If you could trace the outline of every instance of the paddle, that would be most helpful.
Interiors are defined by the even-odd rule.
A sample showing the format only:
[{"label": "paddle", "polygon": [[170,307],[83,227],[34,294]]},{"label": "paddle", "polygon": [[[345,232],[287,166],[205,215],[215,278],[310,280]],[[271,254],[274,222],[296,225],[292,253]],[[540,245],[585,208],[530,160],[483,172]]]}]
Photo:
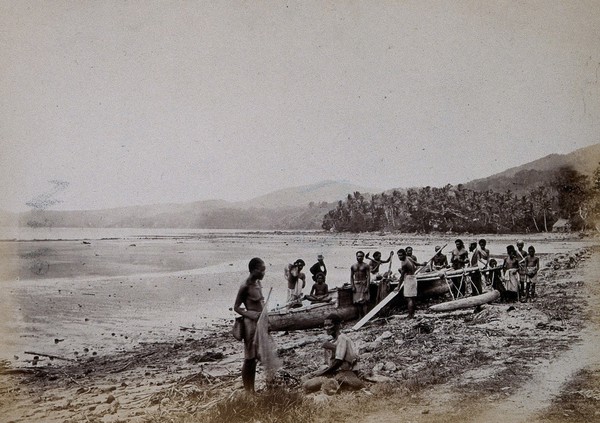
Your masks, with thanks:
[{"label": "paddle", "polygon": [[404,284],[403,281],[398,288],[394,290],[390,293],[381,301],[366,315],[358,322],[352,327],[353,330],[357,330],[361,328],[365,324],[373,317],[386,305],[394,298],[398,295]]}]

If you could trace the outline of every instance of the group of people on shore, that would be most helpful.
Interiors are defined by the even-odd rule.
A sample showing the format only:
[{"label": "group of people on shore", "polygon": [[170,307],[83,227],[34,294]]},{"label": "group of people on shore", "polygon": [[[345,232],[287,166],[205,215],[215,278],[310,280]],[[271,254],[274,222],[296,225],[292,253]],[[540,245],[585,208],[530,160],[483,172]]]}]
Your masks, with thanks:
[{"label": "group of people on shore", "polygon": [[[266,267],[262,259],[255,257],[248,264],[249,275],[239,289],[234,304],[234,311],[243,317],[243,328],[242,333],[244,344],[244,361],[242,367],[242,381],[245,391],[254,392],[255,384],[256,366],[259,359],[259,340],[263,338],[256,332],[262,329],[256,324],[264,308],[264,301],[261,282],[265,275]],[[334,313],[325,318],[324,325],[327,334],[331,336],[331,340],[324,343],[323,348],[330,353],[330,359],[327,367],[310,375],[304,383],[305,390],[319,390],[321,386],[331,376],[337,386],[344,384],[354,389],[359,389],[364,385],[352,370],[358,359],[357,349],[351,339],[341,332],[341,318]],[[315,273],[315,280],[321,280],[325,270],[324,263],[320,271]],[[296,267],[301,263],[295,262]]]},{"label": "group of people on shore", "polygon": [[[394,276],[391,270],[392,251],[385,261],[378,250],[371,257],[362,251],[356,251],[356,261],[350,268],[350,283],[353,301],[357,308],[359,317],[365,316],[371,303],[370,285],[372,280],[378,284],[376,303],[389,295],[391,282],[397,281],[397,290],[402,289],[407,302],[408,318],[414,318],[417,290],[417,273],[422,272],[439,272],[469,268],[469,276],[465,279],[465,273],[449,277],[449,286],[452,297],[456,298],[467,294],[467,285],[471,285],[470,294],[475,295],[483,294],[483,278],[502,294],[502,301],[528,300],[534,298],[539,260],[532,245],[525,252],[523,240],[516,241],[517,249],[512,244],[506,247],[507,254],[501,266],[491,257],[485,238],[470,243],[468,251],[462,239],[457,239],[449,259],[443,252],[444,247],[436,246],[434,255],[428,261],[419,262],[410,246],[396,251],[400,262],[399,277]],[[264,304],[261,282],[265,275],[266,267],[263,259],[253,258],[248,265],[249,275],[238,291],[234,305],[234,311],[243,317],[244,363],[242,367],[242,377],[244,388],[249,391],[253,391],[258,352],[256,339],[257,321],[263,310]],[[322,346],[331,353],[330,365],[325,369],[316,373],[305,384],[308,391],[323,383],[323,377],[336,374],[339,381],[351,387],[359,387],[362,383],[350,372],[358,356],[350,339],[340,333],[341,319],[334,313],[325,319],[325,328],[332,339]],[[306,285],[306,276],[302,271],[306,264],[301,258],[287,265],[284,272],[288,289],[288,307],[298,307],[304,299],[314,302],[328,302],[332,301],[326,281],[327,270],[323,255],[319,254],[316,263],[309,268],[314,283],[308,296],[302,295],[302,290]],[[381,265],[390,263],[389,269],[381,274]]]},{"label": "group of people on shore", "polygon": [[[394,251],[384,260],[380,251],[375,251],[371,257],[369,252],[356,251],[356,262],[350,268],[350,284],[353,294],[353,302],[357,307],[360,318],[366,314],[370,303],[378,303],[390,293],[390,282],[397,282],[402,287],[407,303],[409,317],[413,317],[415,307],[414,300],[417,295],[417,286],[416,275],[420,272],[424,273],[437,271],[469,269],[468,278],[461,274],[449,278],[449,288],[453,299],[466,296],[469,287],[472,296],[483,294],[484,280],[501,292],[503,301],[511,301],[515,299],[526,301],[534,298],[539,259],[535,254],[535,249],[532,245],[525,252],[523,240],[516,241],[517,248],[511,245],[507,246],[507,254],[501,266],[491,256],[485,239],[471,242],[467,248],[461,239],[456,239],[454,248],[448,256],[442,252],[445,246],[436,246],[434,255],[426,262],[419,262],[411,246],[399,249],[397,255],[400,261],[399,276],[392,275],[391,262]],[[285,275],[288,285],[287,307],[300,307],[303,300],[308,300],[312,303],[332,301],[326,281],[327,270],[323,255],[319,253],[316,263],[309,268],[314,283],[309,295],[303,295],[302,290],[306,285],[306,276],[302,271],[306,264],[301,258],[285,267]],[[374,281],[378,286],[375,301],[371,301],[370,285]],[[381,272],[382,264],[391,263],[387,271]]]}]

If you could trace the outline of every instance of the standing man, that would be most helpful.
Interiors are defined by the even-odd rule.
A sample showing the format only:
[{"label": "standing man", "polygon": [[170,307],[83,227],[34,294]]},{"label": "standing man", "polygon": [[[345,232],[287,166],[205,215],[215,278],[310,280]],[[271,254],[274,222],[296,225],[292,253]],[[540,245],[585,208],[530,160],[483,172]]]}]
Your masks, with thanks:
[{"label": "standing man", "polygon": [[537,275],[539,270],[539,257],[535,256],[535,249],[532,245],[528,249],[528,254],[525,258],[526,276],[526,300],[532,300],[535,296],[535,288],[537,279]]},{"label": "standing man", "polygon": [[[460,239],[456,239],[455,244],[456,248],[451,252],[451,262],[453,270],[459,270],[465,268],[469,262],[468,257],[468,252],[465,247],[463,241]],[[464,282],[464,275],[451,278],[454,297],[465,296],[466,290],[466,285]]]},{"label": "standing man", "polygon": [[264,300],[262,292],[261,280],[263,279],[266,271],[266,266],[262,259],[256,257],[251,259],[248,266],[249,270],[249,275],[245,281],[240,287],[237,294],[234,305],[234,311],[243,317],[244,361],[241,372],[244,389],[250,392],[254,392],[256,365],[258,357],[258,345],[255,339],[255,334],[258,320],[264,307]]},{"label": "standing man", "polygon": [[516,243],[517,249],[516,253],[519,260],[519,272],[518,270],[520,284],[519,295],[522,300],[526,299],[525,298],[525,288],[526,274],[525,257],[527,256],[527,252],[524,249],[524,241],[519,239]]},{"label": "standing man", "polygon": [[322,273],[325,277],[326,278],[327,273],[327,269],[325,264],[324,261],[324,257],[322,254],[318,254],[320,255],[317,255],[317,262],[311,266],[309,270],[312,275],[312,279],[316,282],[316,276],[320,273]]},{"label": "standing man", "polygon": [[[483,269],[487,269],[489,267],[490,255],[489,249],[486,248],[487,242],[485,239],[480,239],[478,243],[479,244],[478,253],[478,258],[479,264]],[[489,284],[490,278],[489,272],[485,273],[485,277]]]},{"label": "standing man", "polygon": [[302,270],[306,263],[302,259],[298,259],[292,264],[288,264],[284,272],[288,285],[287,307],[301,307],[303,298],[302,291],[306,284],[306,277]]},{"label": "standing man", "polygon": [[507,257],[504,259],[503,266],[504,277],[505,281],[506,295],[507,300],[513,301],[519,297],[519,260],[517,252],[513,244],[506,247],[507,253]]},{"label": "standing man", "polygon": [[[481,272],[478,270],[470,273],[471,287],[471,295],[474,296],[479,295],[483,292]],[[477,242],[471,242],[469,246],[469,252],[472,252],[471,256],[470,265],[473,267],[478,267],[478,255]]]},{"label": "standing man", "polygon": [[417,281],[415,273],[417,268],[414,261],[409,257],[404,249],[398,249],[397,254],[402,266],[399,268],[400,278],[398,288],[404,283],[403,292],[407,301],[408,317],[410,319],[414,318],[415,308],[415,298],[417,295]]},{"label": "standing man", "polygon": [[351,284],[353,295],[353,302],[358,308],[359,319],[365,316],[368,311],[368,302],[370,298],[369,288],[370,282],[370,267],[364,261],[365,255],[363,251],[357,251],[356,256],[357,262],[351,266],[350,284]]}]

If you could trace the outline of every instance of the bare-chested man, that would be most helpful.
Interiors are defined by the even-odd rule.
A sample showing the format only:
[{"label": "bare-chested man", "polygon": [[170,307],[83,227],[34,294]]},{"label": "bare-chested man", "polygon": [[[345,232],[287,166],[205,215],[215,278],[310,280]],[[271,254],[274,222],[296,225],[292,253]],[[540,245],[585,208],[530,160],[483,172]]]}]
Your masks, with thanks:
[{"label": "bare-chested man", "polygon": [[415,275],[417,267],[414,261],[409,257],[404,249],[399,249],[397,253],[401,266],[399,269],[400,275],[400,283],[399,288],[403,283],[404,295],[407,301],[408,317],[410,319],[414,318],[415,308],[415,299],[417,295],[417,280]]},{"label": "bare-chested man", "polygon": [[430,267],[431,271],[436,271],[450,267],[449,266],[447,256],[441,252],[442,247],[436,245],[435,250],[435,254],[433,258],[431,259],[430,263]]},{"label": "bare-chested man", "polygon": [[353,293],[353,303],[358,307],[359,318],[361,318],[368,313],[368,302],[370,297],[369,293],[370,275],[370,267],[364,261],[365,255],[363,251],[357,251],[356,256],[357,262],[351,266],[350,282]]},{"label": "bare-chested man", "polygon": [[535,290],[537,279],[537,274],[539,270],[539,257],[535,256],[535,249],[532,245],[528,249],[528,254],[525,258],[526,278],[526,300],[532,300],[535,296]]},{"label": "bare-chested man", "polygon": [[369,253],[366,254],[365,259],[370,260],[370,265],[369,263],[371,273],[375,279],[381,279],[382,275],[380,275],[380,268],[381,264],[389,263],[393,255],[393,251],[391,251],[389,256],[387,260],[382,260],[382,256],[380,251],[375,251],[372,258],[369,257]]},{"label": "bare-chested man", "polygon": [[526,274],[525,257],[527,256],[527,252],[524,249],[524,241],[519,239],[516,243],[517,248],[516,252],[519,260],[519,271],[518,271],[520,283],[519,295],[522,300],[526,299],[525,298],[525,288]]},{"label": "bare-chested man", "polygon": [[250,260],[248,267],[249,269],[249,275],[239,289],[234,304],[234,311],[243,316],[244,328],[243,332],[244,342],[244,362],[242,368],[242,378],[244,389],[254,393],[255,378],[258,355],[258,346],[255,339],[255,334],[257,326],[257,321],[263,309],[264,304],[264,300],[262,292],[261,281],[264,277],[266,269],[265,262],[261,259],[256,257]]},{"label": "bare-chested man", "polygon": [[[469,263],[468,252],[465,247],[463,241],[460,239],[456,239],[455,244],[456,248],[451,252],[451,262],[453,270],[458,270],[463,268]],[[466,290],[466,285],[463,280],[463,276],[460,276],[451,278],[452,284],[451,289],[452,287],[453,297],[465,296]]]}]

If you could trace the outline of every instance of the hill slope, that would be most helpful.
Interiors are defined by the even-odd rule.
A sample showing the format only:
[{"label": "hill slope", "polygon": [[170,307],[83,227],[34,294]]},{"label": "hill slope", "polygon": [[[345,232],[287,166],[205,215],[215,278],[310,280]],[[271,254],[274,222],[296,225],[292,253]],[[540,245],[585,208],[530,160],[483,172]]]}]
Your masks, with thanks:
[{"label": "hill slope", "polygon": [[556,154],[552,154],[517,167],[511,168],[505,171],[490,176],[486,178],[477,179],[464,184],[464,188],[480,191],[493,190],[491,191],[503,192],[509,189],[518,195],[522,195],[532,188],[541,185],[547,184],[554,179],[557,171],[564,166],[569,166],[581,173],[590,176],[598,166],[600,161],[600,144],[596,144],[564,155]]},{"label": "hill slope", "polygon": [[377,192],[377,189],[361,187],[345,181],[335,181],[328,180],[319,183],[308,185],[289,188],[276,191],[255,198],[245,202],[235,203],[238,208],[271,208],[290,207],[305,206],[312,202],[318,204],[322,202],[334,202],[346,198],[347,194],[357,191],[362,193],[369,192]]},{"label": "hill slope", "polygon": [[[326,181],[316,184],[283,189],[243,202],[233,203],[222,200],[212,200],[181,204],[165,204],[138,206],[99,210],[75,211],[34,210],[18,214],[19,225],[35,227],[129,227],[152,228],[195,228],[228,229],[320,229],[323,217],[334,203],[355,191],[366,192],[368,189],[345,182]],[[8,215],[4,218],[0,214],[0,221],[9,219]]]}]

